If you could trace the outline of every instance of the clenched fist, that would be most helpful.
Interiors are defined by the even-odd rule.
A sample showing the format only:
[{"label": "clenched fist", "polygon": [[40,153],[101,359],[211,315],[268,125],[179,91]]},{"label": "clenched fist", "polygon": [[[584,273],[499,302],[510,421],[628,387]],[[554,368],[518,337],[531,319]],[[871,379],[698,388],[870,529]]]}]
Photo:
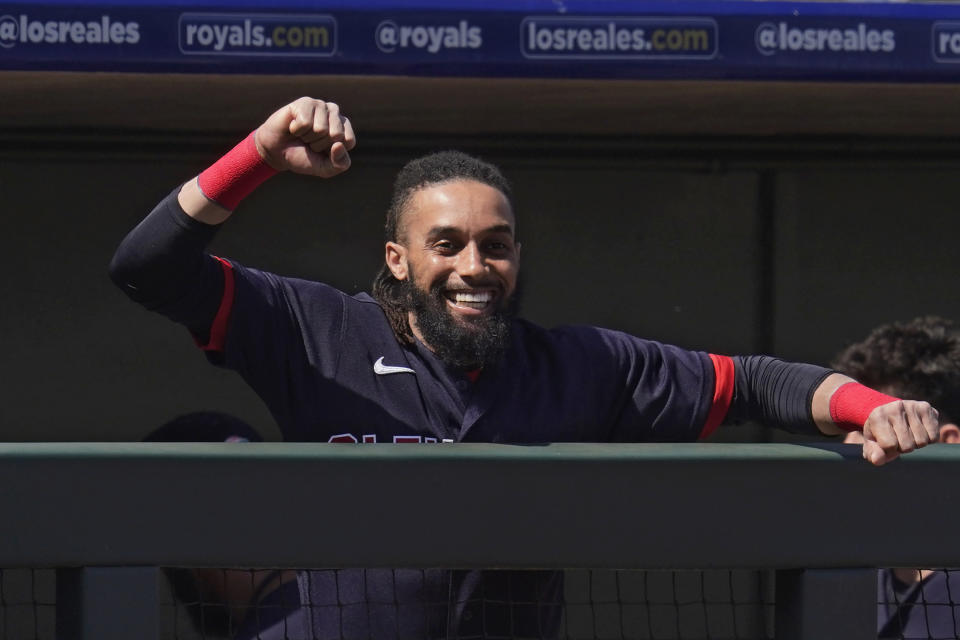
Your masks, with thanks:
[{"label": "clenched fist", "polygon": [[303,97],[277,110],[256,130],[255,139],[258,152],[271,167],[280,171],[288,170],[298,173],[328,178],[348,170],[351,163],[349,152],[356,144],[356,139],[350,120],[342,114],[337,103]]},{"label": "clenched fist", "polygon": [[870,414],[861,432],[852,432],[845,437],[845,443],[863,443],[863,457],[875,465],[880,465],[893,460],[902,453],[906,453],[938,441],[939,437],[938,412],[927,402],[907,400],[900,400],[876,407]]}]

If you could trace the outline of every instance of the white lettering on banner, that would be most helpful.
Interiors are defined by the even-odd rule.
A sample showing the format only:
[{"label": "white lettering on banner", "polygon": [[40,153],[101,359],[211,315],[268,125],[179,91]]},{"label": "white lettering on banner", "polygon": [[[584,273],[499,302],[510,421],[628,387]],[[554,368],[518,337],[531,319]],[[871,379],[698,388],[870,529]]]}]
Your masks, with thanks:
[{"label": "white lettering on banner", "polygon": [[100,44],[131,45],[140,42],[140,26],[138,22],[117,22],[107,15],[102,15],[99,20],[80,21],[50,20],[43,21],[31,19],[27,14],[17,16],[5,15],[0,17],[0,47],[10,48],[19,43],[36,45],[45,44],[93,45]]},{"label": "white lettering on banner", "polygon": [[198,44],[204,47],[212,47],[216,51],[223,51],[227,46],[234,47],[256,47],[269,46],[264,26],[260,25],[254,26],[249,19],[245,19],[242,25],[204,24],[186,24],[186,42],[188,46]]},{"label": "white lettering on banner", "polygon": [[0,46],[7,48],[13,47],[16,42],[19,38],[19,23],[17,19],[9,15],[0,16]]},{"label": "white lettering on banner", "polygon": [[639,51],[648,51],[653,49],[653,41],[645,39],[645,30],[641,28],[628,29],[619,28],[612,22],[607,24],[605,28],[552,28],[539,27],[536,22],[530,21],[527,25],[527,46],[529,51],[552,51],[559,52],[572,51],[589,52],[618,51],[622,52]]},{"label": "white lettering on banner", "polygon": [[859,23],[856,27],[838,28],[809,27],[805,28],[793,27],[786,22],[772,23],[767,22],[759,25],[755,33],[756,47],[761,54],[769,56],[781,51],[786,52],[830,52],[880,54],[894,52],[896,47],[896,33],[890,29],[881,30],[870,28],[864,23]]},{"label": "white lettering on banner", "polygon": [[467,20],[461,20],[455,25],[399,25],[392,20],[384,20],[375,29],[375,41],[378,48],[385,53],[393,53],[398,49],[424,49],[433,55],[443,50],[460,49],[479,49],[483,43],[481,26],[471,25]]},{"label": "white lettering on banner", "polygon": [[713,19],[696,17],[614,18],[582,16],[562,18],[551,16],[530,16],[521,21],[520,44],[522,54],[528,58],[612,59],[672,59],[711,59],[717,55],[718,29]]},{"label": "white lettering on banner", "polygon": [[182,53],[193,55],[318,56],[325,57],[334,55],[336,49],[337,25],[333,16],[317,14],[225,14],[183,13],[179,20],[179,46]]},{"label": "white lettering on banner", "polygon": [[947,53],[960,54],[960,32],[951,34],[945,33],[939,34],[938,47],[938,53],[943,54]]},{"label": "white lettering on banner", "polygon": [[932,56],[935,61],[941,63],[960,63],[960,22],[937,22],[933,24],[932,35]]}]

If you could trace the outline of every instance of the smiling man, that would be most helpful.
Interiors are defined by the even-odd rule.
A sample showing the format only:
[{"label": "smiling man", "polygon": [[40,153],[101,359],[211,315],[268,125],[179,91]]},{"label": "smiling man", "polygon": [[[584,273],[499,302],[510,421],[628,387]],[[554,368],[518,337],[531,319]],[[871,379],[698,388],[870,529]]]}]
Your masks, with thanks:
[{"label": "smiling man", "polygon": [[518,277],[520,245],[516,238],[516,225],[506,181],[495,168],[459,152],[443,152],[410,162],[396,179],[394,204],[388,213],[385,263],[374,283],[374,293],[394,320],[394,332],[410,344],[415,339],[429,346],[443,362],[470,371],[475,378],[484,366],[496,364],[508,345]]},{"label": "smiling man", "polygon": [[[205,246],[245,196],[276,172],[285,170],[328,178],[349,169],[355,139],[352,125],[335,104],[304,97],[276,111],[256,131],[215,164],[171,193],[122,243],[111,265],[111,277],[132,299],[188,327],[213,361],[238,371],[267,404],[287,440],[339,442],[500,442],[504,443],[694,441],[727,422],[748,418],[795,431],[834,434],[860,429],[864,436],[864,457],[878,465],[938,439],[937,412],[926,402],[902,400],[873,391],[838,373],[812,365],[788,363],[766,356],[726,356],[685,350],[594,326],[543,328],[515,316],[520,250],[515,209],[509,185],[496,167],[459,152],[444,152],[409,162],[398,175],[387,216],[384,264],[370,294],[350,296],[320,283],[278,276],[206,254]],[[554,572],[406,571],[312,571],[301,575],[301,598],[310,604],[310,638],[555,637],[561,615],[561,576]]]}]

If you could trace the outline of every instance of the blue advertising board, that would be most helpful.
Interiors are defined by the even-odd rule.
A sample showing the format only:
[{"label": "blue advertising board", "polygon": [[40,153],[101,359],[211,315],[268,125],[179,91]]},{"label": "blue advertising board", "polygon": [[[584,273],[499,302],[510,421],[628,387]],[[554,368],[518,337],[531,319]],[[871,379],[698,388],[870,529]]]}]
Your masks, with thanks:
[{"label": "blue advertising board", "polygon": [[318,0],[167,2],[49,0],[0,3],[0,70],[63,70],[281,74],[362,74],[478,77],[744,79],[791,79],[952,82],[960,78],[960,5],[942,4],[748,1],[532,0],[514,2],[357,0],[326,2]]}]

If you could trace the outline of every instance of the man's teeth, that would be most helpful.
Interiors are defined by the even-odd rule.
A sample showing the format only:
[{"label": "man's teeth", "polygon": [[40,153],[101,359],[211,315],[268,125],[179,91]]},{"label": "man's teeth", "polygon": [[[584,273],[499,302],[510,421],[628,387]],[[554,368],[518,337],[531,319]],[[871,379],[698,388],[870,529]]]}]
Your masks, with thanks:
[{"label": "man's teeth", "polygon": [[493,298],[493,293],[489,292],[456,292],[452,294],[452,300],[457,306],[479,310],[486,308]]}]

